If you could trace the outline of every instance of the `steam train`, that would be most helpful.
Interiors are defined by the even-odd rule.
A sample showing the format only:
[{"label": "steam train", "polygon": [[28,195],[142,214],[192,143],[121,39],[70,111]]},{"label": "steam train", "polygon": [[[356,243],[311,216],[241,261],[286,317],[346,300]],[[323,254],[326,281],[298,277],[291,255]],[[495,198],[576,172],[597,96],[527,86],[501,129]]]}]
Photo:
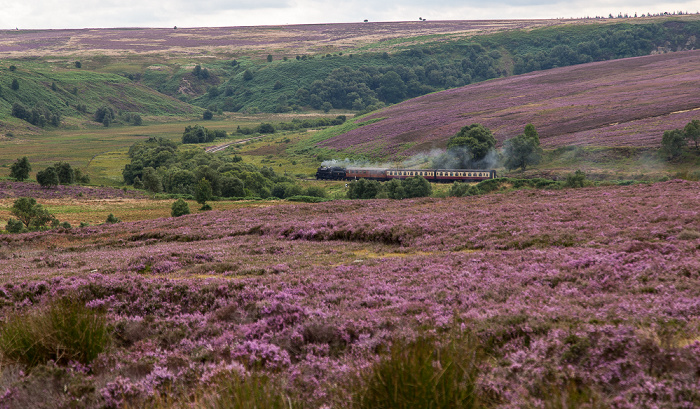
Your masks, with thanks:
[{"label": "steam train", "polygon": [[456,181],[473,182],[496,178],[496,170],[454,169],[398,169],[376,168],[354,168],[332,167],[320,166],[315,175],[317,180],[344,180],[367,179],[382,181],[387,181],[393,179],[404,179],[416,176],[422,176],[427,180],[433,182],[452,182]]}]

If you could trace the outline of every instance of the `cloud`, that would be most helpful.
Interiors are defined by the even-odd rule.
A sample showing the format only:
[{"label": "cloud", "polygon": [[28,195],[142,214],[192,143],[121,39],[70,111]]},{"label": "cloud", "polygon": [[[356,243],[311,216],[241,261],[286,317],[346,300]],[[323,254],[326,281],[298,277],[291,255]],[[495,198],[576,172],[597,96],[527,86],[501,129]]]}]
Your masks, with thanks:
[{"label": "cloud", "polygon": [[53,0],[7,1],[0,16],[0,28],[74,28],[97,27],[165,27],[176,25],[184,27],[262,25],[320,23],[354,22],[366,19],[373,21],[414,21],[421,17],[430,20],[460,20],[579,17],[625,13],[634,14],[680,11],[697,12],[700,7],[696,1],[661,1],[643,0],[639,1],[623,0],[614,1],[592,0],[588,1],[578,0],[569,1],[557,0],[493,0],[489,1],[463,0],[391,0],[387,1],[361,0],[332,1],[308,0],[177,0],[163,1],[141,0],[65,0],[59,3]]}]

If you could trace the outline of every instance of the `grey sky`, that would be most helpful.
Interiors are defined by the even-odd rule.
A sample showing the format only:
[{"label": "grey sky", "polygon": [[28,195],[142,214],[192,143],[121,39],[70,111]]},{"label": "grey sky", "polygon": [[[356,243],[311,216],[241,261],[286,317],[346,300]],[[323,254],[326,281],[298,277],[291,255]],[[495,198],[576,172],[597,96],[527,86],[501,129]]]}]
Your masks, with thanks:
[{"label": "grey sky", "polygon": [[69,0],[0,0],[0,29],[23,28],[151,27],[201,27],[356,22],[366,19],[373,21],[413,21],[420,17],[430,20],[464,20],[579,17],[626,13],[630,14],[657,13],[680,11],[694,13],[700,11],[699,1],[595,0],[435,0],[358,0],[332,1],[310,0]]}]

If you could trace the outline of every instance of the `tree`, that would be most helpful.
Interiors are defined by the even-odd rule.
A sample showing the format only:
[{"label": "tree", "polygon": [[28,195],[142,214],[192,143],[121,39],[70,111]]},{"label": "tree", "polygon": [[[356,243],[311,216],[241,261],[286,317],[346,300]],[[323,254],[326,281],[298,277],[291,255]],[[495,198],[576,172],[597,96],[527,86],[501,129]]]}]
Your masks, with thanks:
[{"label": "tree", "polygon": [[253,79],[253,75],[251,71],[249,70],[245,70],[243,74],[243,80],[248,81],[252,80]]},{"label": "tree", "polygon": [[419,197],[423,197],[430,196],[432,192],[432,188],[430,184],[424,177],[420,176],[415,176],[403,180],[402,185],[405,192],[407,198]]},{"label": "tree", "polygon": [[349,184],[349,188],[346,196],[350,199],[372,199],[376,197],[380,190],[381,185],[378,181],[365,179],[359,179],[361,180],[354,181]]},{"label": "tree", "polygon": [[515,137],[505,141],[504,147],[505,161],[505,167],[509,170],[520,168],[524,171],[528,165],[534,165],[539,163],[542,158],[542,151],[538,134],[535,128],[532,124],[526,125],[524,133]]},{"label": "tree", "polygon": [[407,90],[406,86],[400,75],[393,71],[389,71],[380,78],[380,86],[377,91],[383,100],[389,103],[394,103],[399,102],[405,98]]},{"label": "tree", "polygon": [[79,61],[75,61],[74,65],[76,66],[74,67],[80,69],[82,66],[81,62]]},{"label": "tree", "polygon": [[65,162],[59,162],[54,165],[60,184],[65,185],[69,185],[75,183],[75,172],[69,163]]},{"label": "tree", "polygon": [[272,62],[273,60],[273,56],[270,54],[268,54],[267,57],[267,62]]},{"label": "tree", "polygon": [[183,199],[179,199],[173,203],[171,207],[171,216],[174,217],[178,217],[183,215],[190,214],[190,212],[189,205]]},{"label": "tree", "polygon": [[195,188],[195,194],[194,192],[195,199],[198,203],[202,205],[202,209],[204,209],[207,201],[211,200],[213,196],[213,192],[211,184],[206,178],[202,178],[198,183]]},{"label": "tree", "polygon": [[391,199],[399,200],[407,197],[401,180],[397,179],[392,179],[384,185],[385,192],[386,192],[388,197]]},{"label": "tree", "polygon": [[55,220],[55,217],[51,214],[39,204],[38,204],[34,198],[26,197],[22,197],[15,200],[13,205],[11,211],[28,229],[38,229],[45,226],[46,224]]},{"label": "tree", "polygon": [[88,173],[84,173],[79,169],[75,169],[74,171],[75,181],[76,183],[83,184],[89,184],[91,179]]},{"label": "tree", "polygon": [[484,159],[489,152],[495,148],[496,141],[491,131],[480,124],[473,124],[464,127],[456,134],[449,139],[447,146],[448,152],[456,156],[460,162],[459,167],[464,168],[471,167],[473,163]]},{"label": "tree", "polygon": [[156,170],[152,167],[145,167],[143,170],[142,181],[144,188],[154,193],[158,193],[162,192],[163,188],[161,177],[157,174]]},{"label": "tree", "polygon": [[111,213],[110,213],[106,219],[105,223],[109,224],[113,224],[121,222],[121,220],[115,216]]},{"label": "tree", "polygon": [[141,126],[143,122],[142,118],[139,114],[135,114],[132,119],[133,121],[133,125],[136,126]]},{"label": "tree", "polygon": [[18,181],[23,181],[29,177],[29,173],[31,170],[31,166],[26,156],[16,160],[16,162],[11,165],[10,170],[10,177]]},{"label": "tree", "polygon": [[265,134],[275,133],[275,129],[273,125],[269,123],[261,123],[258,128],[258,132],[261,133],[267,133]]},{"label": "tree", "polygon": [[52,166],[38,172],[36,176],[37,181],[40,185],[40,186],[49,188],[57,186],[60,183],[58,175],[56,171]]},{"label": "tree", "polygon": [[109,126],[110,123],[114,121],[115,117],[116,117],[113,108],[106,106],[102,106],[95,111],[94,116],[94,120],[97,122],[102,122],[105,126]]},{"label": "tree", "polygon": [[238,177],[226,175],[221,178],[221,195],[225,197],[245,197],[245,186],[242,180],[241,181]]},{"label": "tree", "polygon": [[19,83],[17,79],[13,79],[11,85],[11,89],[17,91],[19,88]]},{"label": "tree", "polygon": [[662,138],[662,146],[660,150],[662,154],[666,156],[669,160],[674,158],[678,156],[682,153],[683,148],[688,144],[683,131],[676,129],[675,130],[665,131]]},{"label": "tree", "polygon": [[698,144],[700,140],[700,120],[693,120],[687,124],[684,128],[684,135],[687,141],[693,140],[695,147],[697,151],[699,148]]}]

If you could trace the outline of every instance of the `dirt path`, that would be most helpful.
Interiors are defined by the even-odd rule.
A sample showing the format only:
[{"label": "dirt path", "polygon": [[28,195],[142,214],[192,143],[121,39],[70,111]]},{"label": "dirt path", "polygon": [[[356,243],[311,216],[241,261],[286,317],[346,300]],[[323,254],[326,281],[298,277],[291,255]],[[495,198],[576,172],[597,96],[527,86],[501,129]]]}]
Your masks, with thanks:
[{"label": "dirt path", "polygon": [[260,135],[260,136],[238,140],[226,143],[221,145],[213,146],[205,148],[205,152],[210,153],[212,153],[220,151],[232,145],[241,144],[251,141],[261,139],[268,135]]}]

